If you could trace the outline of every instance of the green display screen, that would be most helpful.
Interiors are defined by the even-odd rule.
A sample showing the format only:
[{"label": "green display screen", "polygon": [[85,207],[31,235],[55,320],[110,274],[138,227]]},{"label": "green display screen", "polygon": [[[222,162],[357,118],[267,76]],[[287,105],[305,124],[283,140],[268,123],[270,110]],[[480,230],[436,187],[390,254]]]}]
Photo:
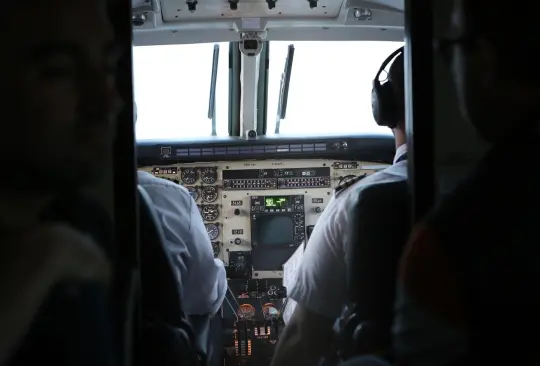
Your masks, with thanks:
[{"label": "green display screen", "polygon": [[273,207],[275,208],[284,207],[288,205],[289,199],[286,197],[265,197],[265,207]]}]

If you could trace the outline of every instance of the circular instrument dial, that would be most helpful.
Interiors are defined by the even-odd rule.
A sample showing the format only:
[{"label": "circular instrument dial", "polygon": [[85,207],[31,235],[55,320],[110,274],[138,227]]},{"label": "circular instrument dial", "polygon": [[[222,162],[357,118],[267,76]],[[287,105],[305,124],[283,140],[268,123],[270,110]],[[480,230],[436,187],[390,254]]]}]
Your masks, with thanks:
[{"label": "circular instrument dial", "polygon": [[202,187],[202,198],[205,202],[209,202],[210,203],[216,201],[218,197],[218,191],[216,187],[212,186]]},{"label": "circular instrument dial", "polygon": [[242,318],[247,320],[252,319],[255,315],[256,310],[255,309],[251,304],[241,304],[240,307],[237,312],[239,318]]},{"label": "circular instrument dial", "polygon": [[189,193],[193,199],[194,200],[196,201],[197,200],[199,196],[199,192],[197,188],[192,186],[187,186],[189,187],[185,187],[188,189]]},{"label": "circular instrument dial", "polygon": [[210,204],[208,205],[203,205],[202,208],[202,216],[205,221],[213,221],[217,219],[219,217],[219,213],[218,206],[214,204]]},{"label": "circular instrument dial", "polygon": [[217,172],[216,168],[212,167],[207,167],[209,168],[205,168],[202,170],[201,179],[204,183],[209,184],[214,184],[217,180]]},{"label": "circular instrument dial", "polygon": [[279,317],[280,313],[273,303],[268,303],[264,305],[262,309],[264,317],[267,319],[275,319]]},{"label": "circular instrument dial", "polygon": [[186,168],[182,170],[181,175],[181,179],[184,184],[192,185],[193,184],[197,181],[197,171],[193,168]]},{"label": "circular instrument dial", "polygon": [[211,241],[216,239],[219,235],[220,231],[218,225],[217,225],[213,223],[206,223],[205,226],[206,230]]}]

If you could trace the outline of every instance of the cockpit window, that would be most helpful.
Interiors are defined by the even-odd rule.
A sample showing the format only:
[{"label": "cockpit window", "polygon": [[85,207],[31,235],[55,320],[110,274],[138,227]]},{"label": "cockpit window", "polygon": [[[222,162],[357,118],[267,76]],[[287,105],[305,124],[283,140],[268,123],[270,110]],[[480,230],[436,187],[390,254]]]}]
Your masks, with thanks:
[{"label": "cockpit window", "polygon": [[[134,94],[137,108],[136,140],[155,139],[167,139],[176,140],[194,137],[204,137],[212,135],[212,121],[209,117],[209,104],[214,48],[214,43],[200,44],[149,46],[138,46],[133,49]],[[217,72],[216,94],[215,92],[216,132],[217,136],[228,136],[228,97],[229,83],[228,61],[229,43],[221,43]]]},{"label": "cockpit window", "polygon": [[281,81],[290,44],[294,44],[294,52],[285,119],[281,120],[279,134],[329,134],[364,133],[391,134],[388,128],[378,126],[373,119],[371,105],[371,97],[372,81],[381,64],[389,55],[403,44],[402,42],[334,41],[307,41],[303,42],[281,41],[272,41],[270,45],[270,60],[269,69],[267,135],[275,134],[275,129]]}]

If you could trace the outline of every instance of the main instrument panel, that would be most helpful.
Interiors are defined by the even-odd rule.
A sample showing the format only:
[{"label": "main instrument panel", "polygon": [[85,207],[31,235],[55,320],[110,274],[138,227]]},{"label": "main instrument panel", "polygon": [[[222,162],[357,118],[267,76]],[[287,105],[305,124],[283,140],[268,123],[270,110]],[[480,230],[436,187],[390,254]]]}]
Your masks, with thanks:
[{"label": "main instrument panel", "polygon": [[333,189],[350,179],[360,176],[366,176],[387,167],[378,163],[313,159],[307,160],[273,160],[212,162],[181,164],[162,166],[148,166],[141,169],[150,172],[156,176],[171,180],[186,187],[198,206],[206,227],[216,257],[221,259],[229,269],[228,274],[230,278],[282,278],[282,266],[300,245],[308,239],[315,224],[333,195]]}]

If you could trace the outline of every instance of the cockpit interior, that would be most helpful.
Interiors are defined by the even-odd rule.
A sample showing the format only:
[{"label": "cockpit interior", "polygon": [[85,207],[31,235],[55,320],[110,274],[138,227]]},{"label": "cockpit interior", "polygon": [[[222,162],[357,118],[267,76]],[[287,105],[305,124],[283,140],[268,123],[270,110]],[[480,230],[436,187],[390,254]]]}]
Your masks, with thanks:
[{"label": "cockpit interior", "polygon": [[372,81],[384,59],[405,43],[404,0],[132,0],[134,103],[136,107],[137,168],[185,187],[197,204],[216,258],[225,264],[228,282],[228,292],[220,311],[223,322],[223,351],[220,365],[269,365],[276,345],[289,313],[288,289],[295,282],[285,271],[309,244],[309,238],[336,189],[352,179],[361,179],[392,165],[396,146],[391,130],[375,123],[371,108]]},{"label": "cockpit interior", "polygon": [[[535,220],[522,220],[540,199],[527,199],[540,180],[531,168],[539,130],[529,115],[537,112],[540,89],[532,77],[519,85],[514,55],[527,48],[528,39],[512,52],[503,52],[522,31],[515,18],[523,15],[518,3],[503,20],[502,3],[475,10],[498,35],[489,35],[458,14],[459,0],[103,0],[23,1],[6,3],[3,68],[5,134],[0,219],[2,237],[0,273],[0,366],[19,366],[46,362],[61,366],[365,366],[378,363],[353,363],[366,354],[385,365],[436,364],[446,366],[492,363],[505,351],[505,363],[528,364],[540,360],[534,337],[525,335],[540,300],[532,295],[539,268],[526,243],[535,243]],[[532,177],[497,181],[497,170],[506,173],[509,168]],[[514,118],[530,122],[519,141]],[[298,293],[311,286],[317,294],[301,300]],[[484,159],[489,143],[480,142],[482,132],[495,146]],[[309,345],[301,342],[324,331],[328,332]],[[483,116],[511,123],[481,123]],[[498,217],[498,204],[512,208]],[[315,306],[334,301],[331,311]],[[394,84],[393,65],[402,65]],[[496,316],[490,317],[486,309],[495,307]],[[476,88],[479,81],[493,87]],[[522,247],[505,244],[519,240]],[[505,44],[495,47],[497,37]]]},{"label": "cockpit interior", "polygon": [[284,267],[297,251],[303,251],[317,222],[337,187],[352,179],[368,176],[391,165],[395,148],[391,130],[375,125],[371,110],[371,81],[384,58],[403,44],[403,4],[398,1],[344,1],[338,0],[246,1],[237,0],[187,1],[145,1],[133,0],[133,57],[138,169],[186,187],[200,210],[215,256],[225,263],[229,290],[220,311],[224,324],[223,365],[269,365],[288,311],[287,287],[295,280],[284,277]]}]

